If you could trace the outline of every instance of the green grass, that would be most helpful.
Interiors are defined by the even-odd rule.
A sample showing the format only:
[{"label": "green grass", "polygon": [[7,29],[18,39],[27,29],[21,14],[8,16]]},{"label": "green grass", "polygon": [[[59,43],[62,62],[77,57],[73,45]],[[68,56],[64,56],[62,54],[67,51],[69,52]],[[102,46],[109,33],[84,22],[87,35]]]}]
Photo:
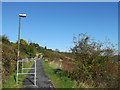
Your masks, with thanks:
[{"label": "green grass", "polygon": [[[6,79],[3,85],[3,88],[21,88],[22,84],[22,82],[27,75],[19,75],[18,82],[18,84],[16,84],[16,73],[14,73],[7,78],[9,79]],[[29,62],[25,64],[25,68],[31,67],[34,63],[35,62]],[[25,70],[24,69],[24,73],[30,72],[29,71],[29,69]],[[21,72],[21,71],[22,70],[18,71]]]},{"label": "green grass", "polygon": [[49,78],[52,82],[54,84],[55,88],[73,88],[74,84],[73,81],[69,78],[61,74],[60,72],[56,73],[55,74],[55,69],[48,64],[48,63],[43,60],[42,61],[42,65],[43,63],[44,70]]}]

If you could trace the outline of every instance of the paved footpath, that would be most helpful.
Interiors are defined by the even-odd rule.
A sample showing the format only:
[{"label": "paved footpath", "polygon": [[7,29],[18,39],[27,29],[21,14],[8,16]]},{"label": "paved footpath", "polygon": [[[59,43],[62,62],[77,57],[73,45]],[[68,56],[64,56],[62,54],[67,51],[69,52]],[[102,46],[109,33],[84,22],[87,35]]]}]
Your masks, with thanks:
[{"label": "paved footpath", "polygon": [[[49,79],[46,75],[43,69],[43,67],[41,61],[42,60],[37,60],[36,63],[36,70],[37,68],[36,74],[37,80],[36,78],[37,82],[37,84],[35,87],[34,82],[34,75],[28,75],[23,81],[22,89],[23,88],[53,88],[53,85]],[[28,72],[30,73],[34,73],[34,69],[32,69]],[[34,64],[32,67],[34,68]]]}]

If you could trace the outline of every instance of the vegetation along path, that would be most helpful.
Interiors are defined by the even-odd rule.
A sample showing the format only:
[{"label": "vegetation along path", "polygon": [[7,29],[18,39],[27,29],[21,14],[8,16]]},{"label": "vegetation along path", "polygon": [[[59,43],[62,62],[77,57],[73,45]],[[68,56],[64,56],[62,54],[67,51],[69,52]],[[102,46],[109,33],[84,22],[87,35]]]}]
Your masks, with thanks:
[{"label": "vegetation along path", "polygon": [[[46,75],[43,69],[43,67],[41,61],[42,60],[37,60],[36,63],[36,70],[37,68],[36,73],[36,75],[37,79],[36,77],[37,83],[36,87],[34,84],[34,75],[28,75],[23,81],[22,88],[53,88],[53,85]],[[34,73],[34,70],[32,69],[28,72],[30,73]],[[34,67],[34,66],[35,65],[31,66]]]}]

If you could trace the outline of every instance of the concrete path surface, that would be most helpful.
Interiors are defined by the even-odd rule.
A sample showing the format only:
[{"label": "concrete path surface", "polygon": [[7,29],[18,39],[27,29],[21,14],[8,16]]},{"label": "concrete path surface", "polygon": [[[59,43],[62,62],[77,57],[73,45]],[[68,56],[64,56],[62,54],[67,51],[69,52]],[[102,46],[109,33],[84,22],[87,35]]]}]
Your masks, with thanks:
[{"label": "concrete path surface", "polygon": [[[37,83],[35,84],[37,84],[35,87],[34,82],[34,75],[27,75],[27,76],[23,81],[22,88],[54,88],[53,85],[49,79],[46,75],[43,69],[43,67],[41,61],[42,60],[37,60],[36,63],[36,70],[37,68],[36,73],[36,77]],[[34,73],[34,69],[32,69],[28,72],[30,73]],[[32,67],[34,68],[34,64]]]}]

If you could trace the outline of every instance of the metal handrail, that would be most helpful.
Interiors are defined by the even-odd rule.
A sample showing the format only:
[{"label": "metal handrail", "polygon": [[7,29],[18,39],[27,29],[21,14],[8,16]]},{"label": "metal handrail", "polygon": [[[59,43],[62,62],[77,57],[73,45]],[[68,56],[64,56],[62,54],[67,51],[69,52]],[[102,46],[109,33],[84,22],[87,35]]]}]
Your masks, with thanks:
[{"label": "metal handrail", "polygon": [[[17,73],[16,80],[16,84],[18,84],[18,75],[25,75],[34,74],[34,84],[36,87],[36,60],[19,60],[17,62]],[[35,64],[34,68],[24,68],[24,65],[23,62],[33,62],[34,61],[35,63]],[[23,70],[26,69],[34,69],[34,73],[23,73]],[[19,73],[19,62],[22,62],[22,73]]]}]

